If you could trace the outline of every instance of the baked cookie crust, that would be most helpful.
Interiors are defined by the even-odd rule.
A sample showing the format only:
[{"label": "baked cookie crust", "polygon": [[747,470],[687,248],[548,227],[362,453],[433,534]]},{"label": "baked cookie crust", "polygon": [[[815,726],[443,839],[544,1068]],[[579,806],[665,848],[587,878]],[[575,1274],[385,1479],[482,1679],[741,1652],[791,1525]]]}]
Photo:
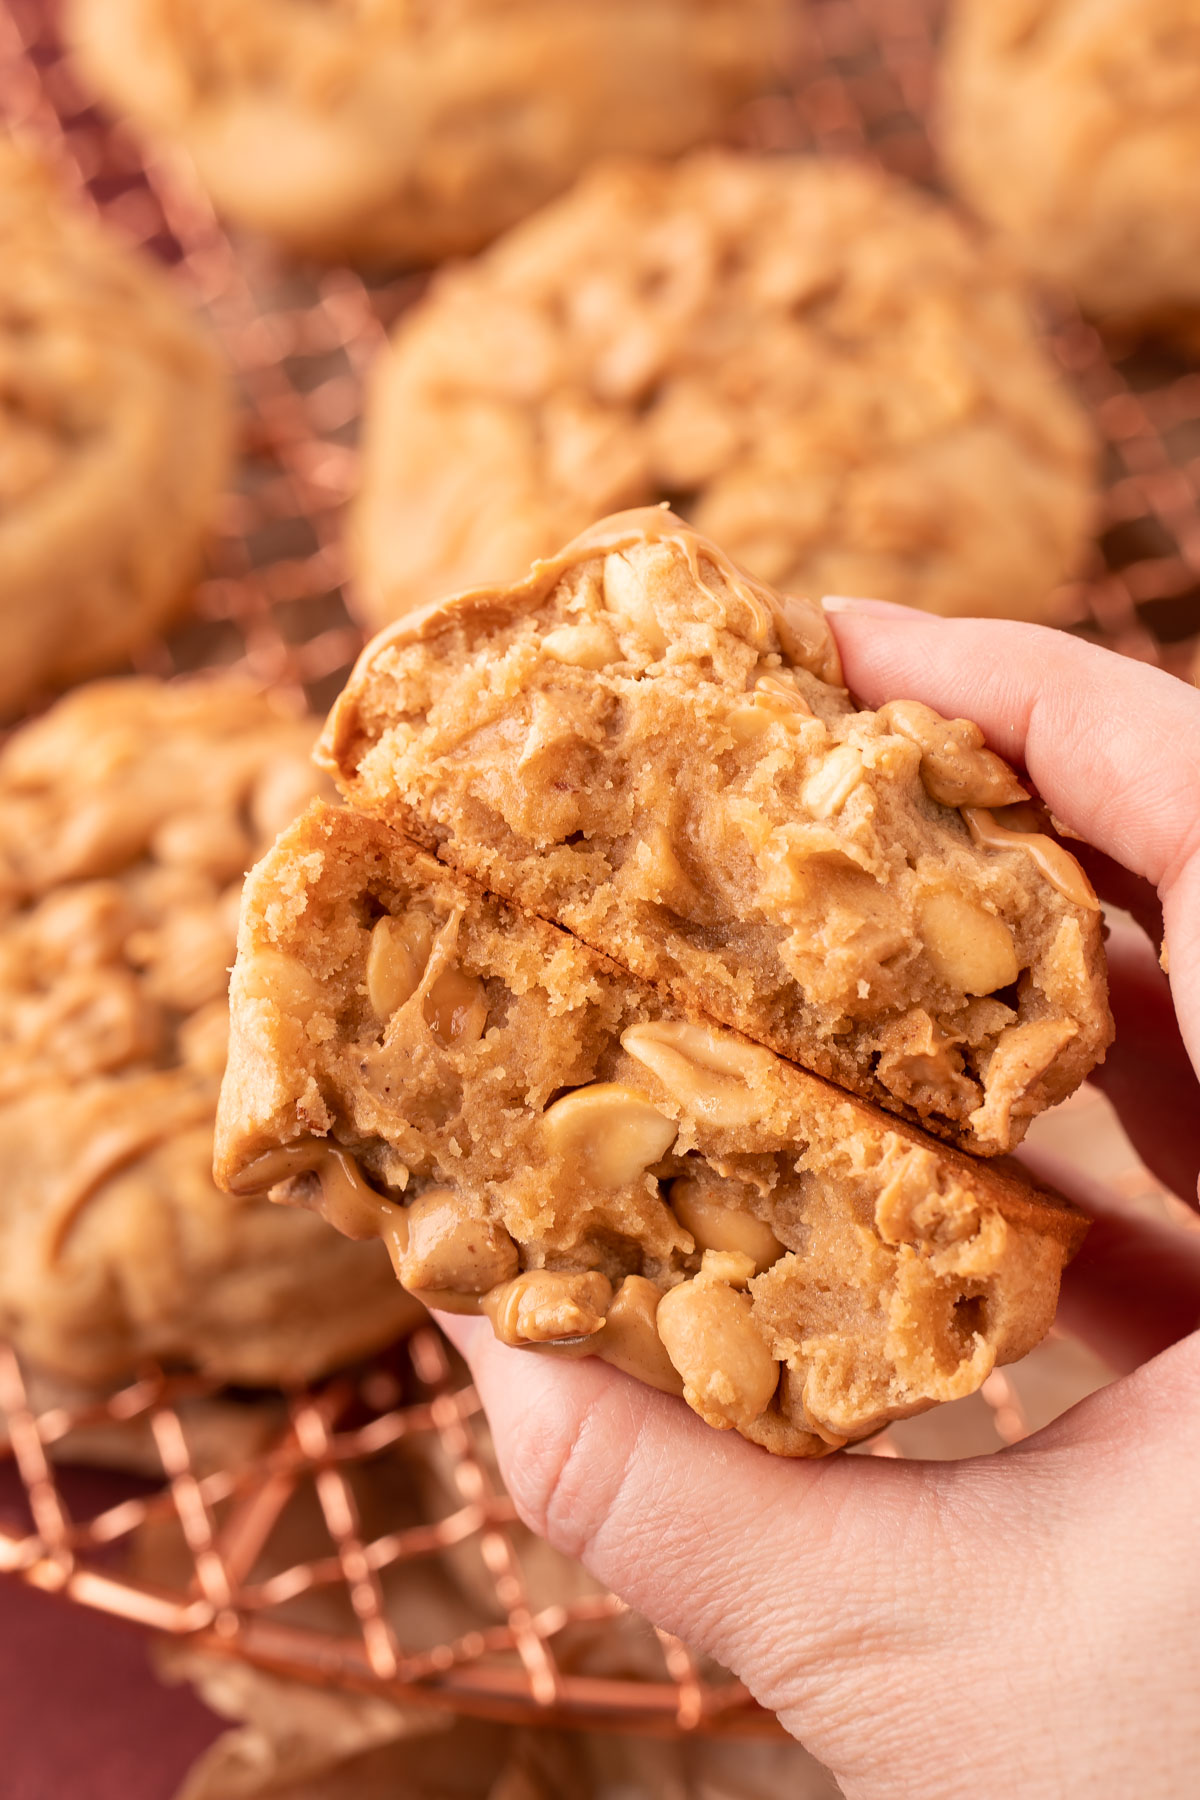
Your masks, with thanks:
[{"label": "baked cookie crust", "polygon": [[598,170],[471,265],[446,272],[400,323],[367,386],[362,481],[351,533],[360,612],[374,627],[456,589],[516,578],[605,513],[665,500],[757,577],[791,592],[869,594],[938,612],[1047,619],[1053,590],[1073,574],[1090,540],[1096,454],[1089,422],[1036,339],[1023,293],[1006,264],[945,208],[909,186],[854,163],[703,151],[675,165],[617,164]]},{"label": "baked cookie crust", "polygon": [[1022,0],[957,0],[950,14],[941,81],[941,134],[947,171],[963,195],[1032,272],[1074,292],[1084,309],[1106,323],[1178,333],[1200,349],[1200,210],[1196,203],[1196,171],[1200,163],[1200,16],[1193,0],[1058,0],[1052,5]]},{"label": "baked cookie crust", "polygon": [[4,287],[0,324],[0,715],[11,715],[41,689],[61,687],[116,665],[184,608],[231,460],[232,398],[218,352],[160,271],[95,225],[61,197],[45,168],[0,136],[0,260]]},{"label": "baked cookie crust", "polygon": [[327,722],[319,754],[352,805],[397,825],[450,863],[712,1017],[854,1091],[986,1155],[1012,1149],[1035,1114],[1075,1089],[1111,1041],[1098,903],[1075,859],[1042,831],[1012,770],[984,747],[978,728],[900,698],[875,713],[859,709],[843,687],[834,642],[820,608],[768,590],[670,513],[651,508],[605,519],[517,584],[469,592],[400,621],[369,645]]},{"label": "baked cookie crust", "polygon": [[391,262],[432,261],[471,251],[566,187],[587,163],[606,152],[672,155],[712,136],[732,108],[776,81],[790,40],[794,12],[787,0],[443,0],[438,3],[317,6],[294,0],[71,0],[66,21],[82,70],[96,92],[136,122],[183,145],[220,211],[309,255]]},{"label": "baked cookie crust", "polygon": [[289,1383],[387,1343],[416,1312],[368,1253],[327,1233],[318,1221],[220,1193],[211,1178],[213,1124],[228,1035],[227,987],[243,871],[311,796],[318,782],[309,757],[314,724],[285,715],[228,676],[168,685],[149,680],[110,681],[83,687],[11,738],[0,755],[0,1162],[0,1329],[39,1365],[88,1382],[121,1378],[150,1356],[191,1364],[230,1381]]},{"label": "baked cookie crust", "polygon": [[560,1355],[596,1354],[666,1392],[681,1393],[702,1418],[784,1455],[817,1456],[943,1400],[975,1391],[996,1363],[1024,1355],[1050,1326],[1062,1267],[1079,1245],[1087,1224],[1065,1201],[927,1139],[732,1032],[711,1025],[562,933],[455,875],[383,824],[316,802],[258,866],[247,883],[232,987],[232,1042],[217,1131],[217,1178],[235,1192],[264,1191],[314,1209],[351,1237],[383,1239],[402,1282],[431,1305],[486,1313],[502,1340]]}]

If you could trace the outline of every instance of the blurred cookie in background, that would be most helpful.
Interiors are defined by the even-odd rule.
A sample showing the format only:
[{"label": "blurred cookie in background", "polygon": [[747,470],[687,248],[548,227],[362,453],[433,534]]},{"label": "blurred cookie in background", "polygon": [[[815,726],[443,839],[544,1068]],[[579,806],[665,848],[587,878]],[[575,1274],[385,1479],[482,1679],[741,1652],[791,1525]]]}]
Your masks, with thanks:
[{"label": "blurred cookie in background", "polygon": [[614,162],[514,231],[474,263],[447,271],[401,323],[368,382],[361,491],[351,526],[360,611],[373,626],[457,589],[515,578],[606,513],[664,500],[751,572],[787,592],[868,594],[941,612],[1048,618],[1053,589],[1073,573],[1088,545],[1096,452],[1087,420],[1037,339],[1021,291],[1001,262],[945,209],[905,184],[850,162],[703,152],[674,165]]},{"label": "blurred cookie in background", "polygon": [[123,245],[62,195],[46,168],[0,133],[0,716],[11,715],[33,696],[115,666],[183,609],[199,567],[202,544],[231,465],[232,395],[217,351],[162,271]]},{"label": "blurred cookie in background", "polygon": [[0,1330],[36,1363],[81,1381],[108,1382],[153,1356],[242,1383],[290,1383],[376,1348],[424,1315],[395,1285],[388,1259],[377,1247],[343,1242],[312,1214],[230,1199],[211,1183],[212,1127],[226,1044],[226,990],[243,872],[320,785],[309,760],[314,724],[284,715],[238,680],[226,675],[171,684],[135,679],[84,686],[13,736],[0,756],[0,1162]]},{"label": "blurred cookie in background", "polygon": [[86,83],[121,114],[184,147],[220,213],[317,257],[397,263],[431,261],[477,248],[560,190],[595,156],[615,149],[667,156],[710,137],[734,106],[777,81],[797,8],[787,0],[447,0],[435,5],[394,0],[314,7],[309,0],[70,0],[66,27]]},{"label": "blurred cookie in background", "polygon": [[1103,322],[1180,332],[1200,344],[1200,5],[1191,0],[957,0],[951,10],[941,81],[941,134],[947,171],[966,200],[1001,233],[1031,271],[1074,292],[1084,310]]}]

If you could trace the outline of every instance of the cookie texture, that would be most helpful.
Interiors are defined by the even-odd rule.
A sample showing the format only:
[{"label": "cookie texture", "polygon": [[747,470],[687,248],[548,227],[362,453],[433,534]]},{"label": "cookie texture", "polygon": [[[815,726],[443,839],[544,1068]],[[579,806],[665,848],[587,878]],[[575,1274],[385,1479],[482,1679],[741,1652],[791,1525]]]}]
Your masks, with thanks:
[{"label": "cookie texture", "polygon": [[1200,9],[1190,0],[956,0],[949,22],[941,86],[941,133],[947,170],[965,198],[1038,276],[1073,290],[1086,311],[1113,324],[1178,331],[1200,347],[1200,216],[1195,193],[1200,153]]},{"label": "cookie texture", "polygon": [[61,197],[43,166],[0,137],[0,617],[0,714],[12,715],[31,695],[116,666],[185,606],[230,461],[232,413],[227,379],[216,350],[162,273],[111,237]]},{"label": "cookie texture", "polygon": [[218,1192],[211,1177],[213,1123],[228,1034],[226,993],[243,871],[313,794],[312,723],[285,716],[232,678],[167,685],[145,679],[84,686],[10,739],[0,757],[0,1161],[0,1330],[38,1363],[89,1382],[121,1376],[152,1355],[242,1382],[293,1381],[391,1340],[416,1310],[367,1251],[331,1237],[316,1220]]},{"label": "cookie texture", "polygon": [[1098,903],[1074,858],[1041,830],[1025,789],[973,726],[899,697],[876,713],[859,709],[844,688],[825,616],[813,604],[786,599],[741,573],[724,553],[667,512],[651,508],[602,521],[515,586],[479,589],[400,620],[369,645],[329,719],[319,753],[353,805],[398,825],[451,863],[717,1019],[847,1087],[986,1155],[1011,1149],[1035,1114],[1074,1090],[1111,1040]]},{"label": "cookie texture", "polygon": [[384,1240],[402,1283],[432,1305],[485,1313],[503,1341],[561,1355],[596,1354],[666,1392],[680,1393],[703,1419],[784,1455],[817,1456],[933,1404],[974,1391],[998,1362],[1024,1355],[1051,1323],[1062,1269],[1087,1226],[1069,1205],[995,1167],[942,1147],[734,1033],[715,1026],[560,932],[454,875],[387,826],[317,802],[255,869],[247,887],[231,994],[234,1027],[216,1140],[218,1177],[237,1193],[269,1188],[358,1237]]},{"label": "cookie texture", "polygon": [[704,152],[673,166],[615,164],[593,174],[470,266],[447,271],[399,324],[368,385],[362,487],[351,529],[361,610],[374,626],[461,587],[514,578],[607,512],[665,500],[757,576],[791,592],[867,594],[936,611],[1040,619],[1087,547],[1095,454],[1089,425],[1035,337],[1022,295],[1005,266],[943,207],[896,180],[847,162]]},{"label": "cookie texture", "polygon": [[794,14],[787,0],[528,0],[354,1],[316,7],[303,0],[70,0],[67,29],[84,73],[98,93],[133,120],[184,145],[219,211],[320,257],[422,262],[473,250],[567,186],[589,161],[606,152],[672,155],[710,137],[732,107],[777,80]]}]

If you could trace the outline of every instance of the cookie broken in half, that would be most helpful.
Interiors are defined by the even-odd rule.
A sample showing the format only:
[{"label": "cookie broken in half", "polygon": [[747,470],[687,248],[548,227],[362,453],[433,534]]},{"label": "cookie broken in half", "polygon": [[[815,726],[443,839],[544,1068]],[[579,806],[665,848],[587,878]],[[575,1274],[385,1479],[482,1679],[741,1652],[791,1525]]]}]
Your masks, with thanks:
[{"label": "cookie broken in half", "polygon": [[818,1456],[901,1418],[977,1389],[995,1364],[1025,1355],[1052,1322],[1062,1268],[1080,1244],[1087,1222],[1065,1202],[997,1166],[964,1156],[678,1003],[566,934],[451,871],[381,822],[315,802],[255,869],[246,889],[232,993],[232,1040],[217,1130],[217,1177],[225,1187],[313,1207],[349,1237],[383,1239],[402,1284],[433,1307],[485,1312],[503,1341],[563,1356],[596,1355],[657,1388],[682,1395],[702,1418],[784,1455]]}]

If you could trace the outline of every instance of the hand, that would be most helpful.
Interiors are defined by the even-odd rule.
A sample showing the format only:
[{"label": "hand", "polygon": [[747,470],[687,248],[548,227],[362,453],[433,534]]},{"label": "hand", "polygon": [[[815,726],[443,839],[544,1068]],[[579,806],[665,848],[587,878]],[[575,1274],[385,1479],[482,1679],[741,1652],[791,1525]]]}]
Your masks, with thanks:
[{"label": "hand", "polygon": [[[1067,1178],[1097,1221],[1063,1288],[1063,1319],[1126,1374],[1043,1431],[985,1460],[943,1465],[844,1456],[813,1464],[774,1461],[732,1434],[715,1435],[681,1406],[595,1363],[551,1364],[500,1346],[482,1321],[445,1321],[472,1363],[513,1498],[524,1520],[658,1623],[724,1662],[834,1772],[849,1800],[1173,1797],[1194,1791],[1200,1748],[1200,1559],[1193,1540],[1200,1496],[1200,1235],[1134,1221]],[[1159,1177],[1194,1199],[1200,1142],[1200,695],[1169,676],[1052,632],[1015,624],[936,620],[876,603],[839,602],[834,621],[851,690],[869,705],[899,694],[981,723],[992,746],[1026,769],[1056,816],[1102,853],[1087,860],[1095,879],[1157,930],[1156,888],[1170,951],[1170,993],[1147,941],[1114,938],[1113,991],[1119,1037],[1099,1077]]]}]

